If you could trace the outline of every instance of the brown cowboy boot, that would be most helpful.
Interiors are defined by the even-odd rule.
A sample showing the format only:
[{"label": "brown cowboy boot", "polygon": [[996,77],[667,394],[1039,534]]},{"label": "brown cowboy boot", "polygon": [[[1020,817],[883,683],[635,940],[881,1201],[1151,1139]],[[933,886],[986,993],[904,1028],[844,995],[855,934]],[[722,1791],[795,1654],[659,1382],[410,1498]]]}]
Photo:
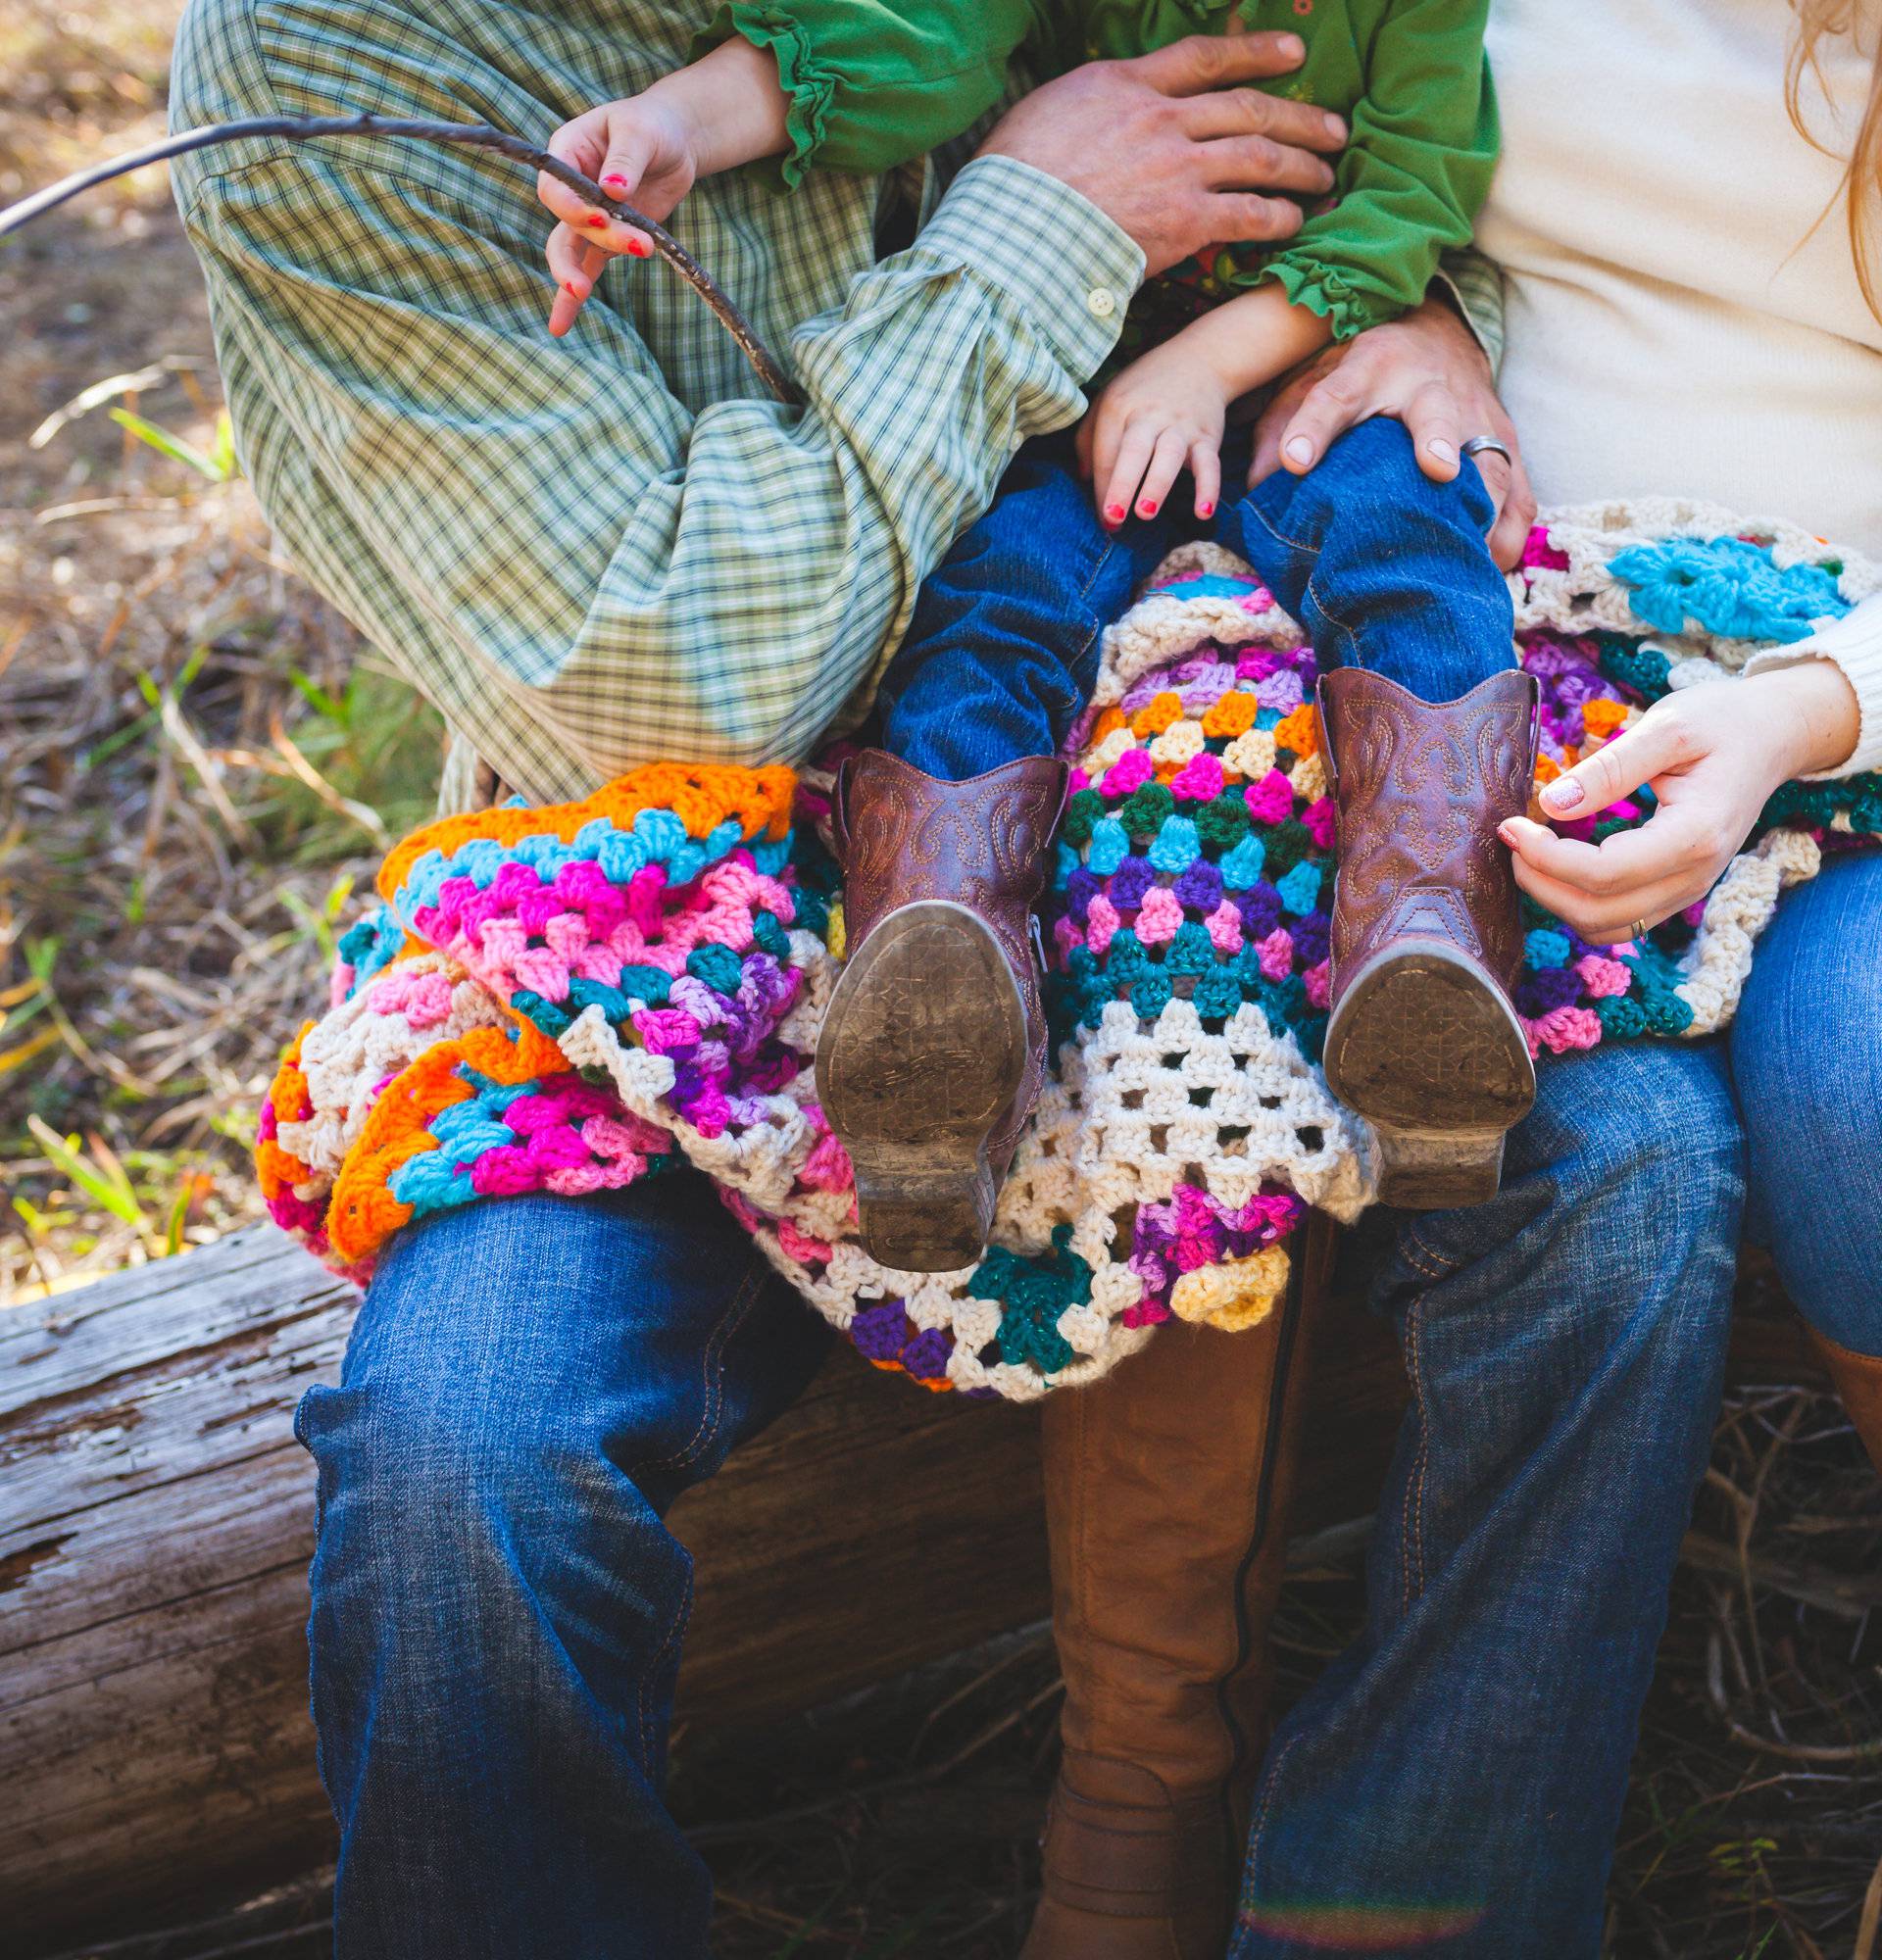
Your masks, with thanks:
[{"label": "brown cowboy boot", "polygon": [[1882,1475],[1882,1357],[1864,1355],[1849,1349],[1814,1332],[1810,1338],[1841,1396],[1850,1420],[1878,1473]]},{"label": "brown cowboy boot", "polygon": [[1372,1125],[1382,1150],[1381,1200],[1412,1208],[1481,1203],[1498,1191],[1505,1133],[1528,1111],[1535,1095],[1534,1063],[1509,994],[1522,950],[1517,888],[1498,824],[1528,808],[1535,753],[1538,683],[1518,670],[1494,676],[1457,702],[1432,707],[1372,671],[1343,667],[1319,680],[1318,710],[1337,808],[1339,857],[1331,929],[1331,1011],[1324,1046],[1325,1074],[1334,1095]]},{"label": "brown cowboy boot", "polygon": [[1172,1323],[1100,1384],[1046,1398],[1043,1446],[1057,1642],[1067,1694],[1061,1720],[1063,1758],[1043,1843],[1043,1895],[1020,1960],[1219,1960],[1226,1945],[1247,1828],[1248,1795],[1265,1747],[1270,1675],[1267,1635],[1284,1560],[1309,1323],[1331,1258],[1332,1227],[1312,1213],[1284,1301],[1263,1324],[1238,1333]]},{"label": "brown cowboy boot", "polygon": [[867,751],[844,761],[834,790],[832,822],[843,884],[847,959],[825,1015],[815,1065],[822,1108],[854,1165],[862,1241],[873,1258],[898,1269],[946,1271],[972,1263],[985,1246],[999,1187],[1043,1078],[1046,1040],[1033,912],[1048,876],[1050,843],[1065,800],[1067,771],[1052,758],[1026,759],[959,784],[932,778],[882,751]]}]

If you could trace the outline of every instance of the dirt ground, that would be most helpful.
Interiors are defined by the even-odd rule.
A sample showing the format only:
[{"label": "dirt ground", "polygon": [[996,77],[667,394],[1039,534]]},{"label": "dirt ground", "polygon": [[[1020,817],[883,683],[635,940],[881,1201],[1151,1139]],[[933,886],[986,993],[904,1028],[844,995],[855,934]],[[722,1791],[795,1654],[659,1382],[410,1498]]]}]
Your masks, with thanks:
[{"label": "dirt ground", "polygon": [[[383,843],[424,813],[435,776],[438,727],[276,556],[245,485],[228,479],[204,296],[159,170],[102,191],[0,252],[0,1299],[58,1290],[205,1239],[259,1215],[244,1157],[274,1053],[318,995],[327,950]],[[1613,1882],[1607,1952],[1616,1960],[1874,1959],[1874,1909],[1882,1906],[1882,1499],[1833,1403],[1781,1386],[1738,1397],[1725,1414],[1648,1712]],[[1001,1960],[1015,1952],[1037,1871],[1032,1839],[1052,1767],[1057,1688],[1050,1643],[1039,1633],[760,1737],[679,1739],[674,1802],[720,1880],[719,1952],[730,1960],[947,1955]],[[176,0],[0,0],[0,201],[158,132]],[[1279,1628],[1287,1691],[1296,1693],[1359,1624],[1359,1535],[1309,1548]],[[309,1955],[329,1950],[322,1876],[223,1927],[214,1949]],[[207,1935],[151,1941],[149,1960],[212,1951]]]}]

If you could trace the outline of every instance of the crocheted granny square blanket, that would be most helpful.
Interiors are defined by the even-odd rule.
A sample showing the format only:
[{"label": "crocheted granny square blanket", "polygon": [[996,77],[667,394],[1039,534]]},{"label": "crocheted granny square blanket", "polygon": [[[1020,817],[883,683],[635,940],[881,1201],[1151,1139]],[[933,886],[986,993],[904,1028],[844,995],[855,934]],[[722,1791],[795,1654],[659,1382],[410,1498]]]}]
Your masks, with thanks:
[{"label": "crocheted granny square blanket", "polygon": [[[604,1192],[687,1164],[705,1172],[779,1271],[870,1360],[932,1389],[1022,1399],[1097,1378],[1172,1317],[1237,1329],[1265,1317],[1286,1286],[1289,1239],[1310,1204],[1351,1220],[1371,1195],[1370,1139],[1329,1094],[1317,1064],[1327,1003],[1334,817],[1312,711],[1314,650],[1245,565],[1211,546],[1179,550],[1107,637],[1096,696],[1067,746],[1074,771],[1046,930],[1056,1068],[1002,1195],[993,1244],[976,1266],[942,1276],[883,1269],[857,1244],[851,1167],[818,1107],[811,1059],[844,946],[837,875],[826,847],[828,771],[653,765],[570,806],[493,809],[429,824],[391,853],[378,879],[379,906],[343,938],[328,1008],[289,1048],[261,1117],[258,1169],[272,1214],[332,1266],[364,1283],[390,1236],[427,1213],[501,1194]],[[1667,690],[1732,674],[1757,648],[1792,643],[1878,588],[1876,568],[1795,531],[1687,505],[1634,505],[1561,513],[1537,529],[1514,578],[1518,657],[1542,684],[1541,781],[1614,735]],[[1532,907],[1515,1001],[1538,1054],[1637,1037],[1702,1035],[1728,1020],[1779,891],[1882,829],[1882,776],[1786,786],[1704,904],[1638,942],[1598,947]],[[1645,792],[1562,829],[1597,839],[1651,813]]]}]

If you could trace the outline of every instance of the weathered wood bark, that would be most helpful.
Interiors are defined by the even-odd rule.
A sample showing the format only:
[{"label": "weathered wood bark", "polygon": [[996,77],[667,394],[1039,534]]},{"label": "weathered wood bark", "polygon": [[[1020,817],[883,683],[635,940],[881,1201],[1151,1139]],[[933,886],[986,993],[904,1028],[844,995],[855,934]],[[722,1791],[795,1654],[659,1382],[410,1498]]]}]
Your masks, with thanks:
[{"label": "weathered wood bark", "polygon": [[[69,1296],[0,1315],[0,1911],[10,1957],[102,1935],[243,1878],[259,1882],[306,1867],[330,1838],[306,1710],[305,1568],[312,1542],[310,1467],[288,1427],[300,1392],[336,1372],[354,1297],[267,1227]],[[696,1554],[699,1592],[680,1692],[684,1716],[726,1723],[803,1705],[1043,1615],[1048,1604],[1033,1417],[1019,1408],[972,1407],[881,1381],[846,1351],[836,1355],[796,1408],[674,1509],[672,1524]],[[1324,1316],[1315,1345],[1316,1386],[1297,1527],[1307,1531],[1367,1509],[1388,1452],[1405,1387],[1389,1335],[1346,1306]],[[1808,1374],[1795,1330],[1765,1314],[1743,1322],[1740,1362],[1767,1379]],[[866,1513],[843,1498],[865,1481],[872,1495]]]}]

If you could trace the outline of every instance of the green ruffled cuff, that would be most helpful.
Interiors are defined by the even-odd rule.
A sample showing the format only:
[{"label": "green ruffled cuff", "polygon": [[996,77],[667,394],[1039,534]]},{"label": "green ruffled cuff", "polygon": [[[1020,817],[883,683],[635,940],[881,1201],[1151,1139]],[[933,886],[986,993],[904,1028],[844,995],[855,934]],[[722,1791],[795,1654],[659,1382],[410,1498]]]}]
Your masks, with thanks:
[{"label": "green ruffled cuff", "polygon": [[812,41],[802,23],[780,9],[744,0],[724,0],[709,24],[695,36],[687,59],[694,62],[735,34],[775,59],[782,87],[789,98],[786,122],[789,149],[784,155],[761,160],[751,167],[781,191],[796,188],[826,139],[838,77],[817,63]]},{"label": "green ruffled cuff", "polygon": [[1290,304],[1302,306],[1330,322],[1334,340],[1345,341],[1373,326],[1399,318],[1406,309],[1354,286],[1337,269],[1301,261],[1284,253],[1266,259],[1260,268],[1259,280],[1278,282]]}]

